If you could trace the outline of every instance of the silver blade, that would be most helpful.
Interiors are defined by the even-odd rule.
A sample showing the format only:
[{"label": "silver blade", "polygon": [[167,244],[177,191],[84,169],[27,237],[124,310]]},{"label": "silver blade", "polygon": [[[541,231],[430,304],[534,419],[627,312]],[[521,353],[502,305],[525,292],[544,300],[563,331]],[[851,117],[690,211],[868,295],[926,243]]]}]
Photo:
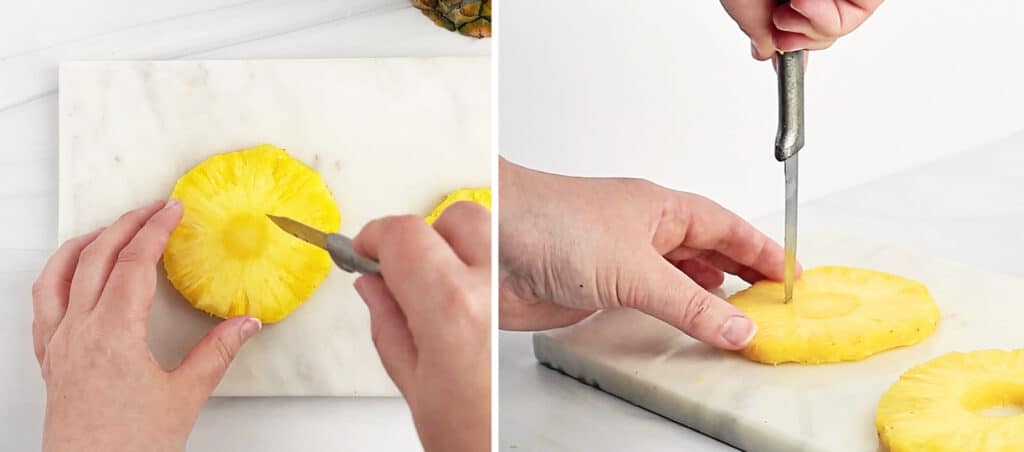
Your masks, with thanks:
[{"label": "silver blade", "polygon": [[280,228],[291,235],[299,239],[325,250],[327,249],[327,234],[321,231],[286,217],[280,217],[267,214],[268,217]]},{"label": "silver blade", "polygon": [[795,274],[797,239],[797,217],[798,195],[798,153],[785,160],[784,166],[786,191],[785,204],[785,236],[784,240],[785,252],[785,300],[786,304],[792,299]]}]

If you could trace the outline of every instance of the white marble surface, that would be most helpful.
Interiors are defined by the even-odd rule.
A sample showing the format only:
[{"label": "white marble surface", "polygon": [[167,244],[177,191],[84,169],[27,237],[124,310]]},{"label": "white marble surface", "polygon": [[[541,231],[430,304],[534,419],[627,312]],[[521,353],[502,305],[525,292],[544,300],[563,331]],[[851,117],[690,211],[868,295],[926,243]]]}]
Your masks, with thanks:
[{"label": "white marble surface", "polygon": [[[0,292],[6,297],[0,305],[0,356],[5,363],[0,370],[0,386],[4,387],[0,424],[6,450],[38,450],[44,399],[43,388],[31,349],[29,288],[34,277],[57,244],[58,152],[57,101],[57,67],[60,62],[81,60],[218,59],[477,56],[490,55],[490,42],[466,39],[436,28],[403,0],[270,0],[241,2],[228,0],[187,0],[155,3],[126,0],[48,0],[7,4],[0,18],[0,139],[0,220]],[[192,435],[189,450],[414,450],[420,447],[404,401],[397,398],[252,398],[213,398],[204,409]]]},{"label": "white marble surface", "polygon": [[[864,184],[801,206],[801,230],[811,234],[831,230],[877,244],[886,244],[920,255],[954,261],[1002,281],[1007,277],[1024,277],[1020,256],[1024,254],[1024,244],[1018,232],[1024,228],[1024,208],[1018,199],[1024,185],[1018,174],[1024,166],[1024,132],[956,155]],[[499,449],[571,451],[576,450],[622,450],[641,446],[645,450],[678,450],[684,443],[692,451],[725,451],[734,449],[709,438],[698,440],[682,426],[538,365],[533,355],[529,333],[502,333],[500,339],[500,368],[502,409],[499,418]],[[773,236],[782,230],[782,216],[777,213],[754,222]],[[996,310],[1009,310],[1016,307],[1006,300]]]},{"label": "white marble surface", "polygon": [[[906,370],[948,352],[990,349],[1012,349],[1024,346],[1024,329],[1019,328],[1019,319],[1024,316],[1024,305],[1009,300],[1007,294],[1024,293],[1024,279],[983,271],[833,233],[816,235],[805,233],[801,236],[802,262],[809,267],[838,264],[886,271],[925,283],[935,299],[942,317],[936,332],[918,344],[881,353],[863,361],[819,366],[789,365],[770,366],[752,362],[736,354],[717,351],[690,338],[661,321],[632,310],[601,313],[574,327],[535,335],[535,354],[541,361],[618,396],[749,452],[876,452],[879,448],[873,420],[880,397]],[[722,288],[726,296],[749,286],[732,277]]]},{"label": "white marble surface", "polygon": [[[488,58],[356,58],[352,59],[141,62],[82,62],[62,64],[60,71],[60,185],[58,236],[63,240],[101,227],[132,207],[167,197],[179,176],[211,155],[267,143],[279,146],[320,173],[338,205],[342,216],[341,233],[352,237],[373,218],[404,213],[427,215],[449,192],[465,187],[490,186],[490,66]],[[399,396],[379,360],[371,339],[369,314],[351,285],[357,276],[334,269],[306,302],[282,322],[267,326],[241,349],[214,395],[259,396]],[[154,356],[171,370],[218,320],[190,307],[163,276],[158,281],[148,337]]]}]

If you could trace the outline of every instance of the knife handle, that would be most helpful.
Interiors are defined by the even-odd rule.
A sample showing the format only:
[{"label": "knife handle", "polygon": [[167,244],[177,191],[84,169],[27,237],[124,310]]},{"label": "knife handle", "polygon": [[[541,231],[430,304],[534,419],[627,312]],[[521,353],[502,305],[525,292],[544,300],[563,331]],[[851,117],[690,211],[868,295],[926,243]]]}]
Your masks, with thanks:
[{"label": "knife handle", "polygon": [[326,247],[332,259],[339,268],[349,273],[374,274],[380,274],[379,262],[364,257],[355,252],[351,239],[339,234],[328,234],[327,237]]},{"label": "knife handle", "polygon": [[[777,76],[778,84],[778,125],[775,143],[775,158],[779,161],[785,161],[801,150],[804,145],[804,66],[805,50],[782,52],[778,56]],[[789,0],[777,0],[777,5],[786,4]]]}]

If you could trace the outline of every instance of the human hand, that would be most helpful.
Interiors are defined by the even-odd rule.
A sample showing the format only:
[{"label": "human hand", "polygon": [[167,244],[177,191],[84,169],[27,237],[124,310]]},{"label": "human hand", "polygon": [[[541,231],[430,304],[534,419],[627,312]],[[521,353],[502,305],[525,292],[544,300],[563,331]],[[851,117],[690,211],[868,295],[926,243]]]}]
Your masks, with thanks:
[{"label": "human hand", "polygon": [[851,32],[863,23],[881,4],[883,0],[792,0],[785,4],[778,5],[775,0],[720,0],[727,12],[751,40],[751,53],[756,60],[767,60],[779,51],[806,50],[821,50],[829,47],[839,38]]},{"label": "human hand", "polygon": [[661,319],[697,339],[724,349],[742,349],[755,334],[756,326],[740,310],[706,290],[722,285],[725,271],[752,282],[766,278],[781,280],[784,276],[784,251],[779,245],[734,214],[711,201],[697,195],[669,190],[646,181],[633,179],[581,178],[544,174],[500,160],[499,260],[500,264],[499,326],[504,329],[547,329],[575,323],[597,310],[623,307],[634,308]]},{"label": "human hand", "polygon": [[380,262],[381,276],[361,276],[354,286],[369,308],[373,340],[386,370],[409,404],[422,445],[426,451],[469,451],[488,450],[490,445],[490,258],[490,213],[486,208],[469,202],[459,202],[446,209],[431,228],[420,216],[390,217],[368,223],[354,240],[355,251]]},{"label": "human hand", "polygon": [[166,203],[159,202],[128,212],[108,227],[67,241],[51,257],[32,288],[34,314],[33,333],[35,353],[41,367],[47,395],[43,439],[43,451],[117,450],[122,451],[182,451],[202,405],[219,382],[240,345],[260,328],[259,320],[240,317],[221,322],[197,344],[175,371],[165,372],[155,361],[144,339],[157,277],[156,266],[170,233],[183,216],[181,203],[174,201]]}]

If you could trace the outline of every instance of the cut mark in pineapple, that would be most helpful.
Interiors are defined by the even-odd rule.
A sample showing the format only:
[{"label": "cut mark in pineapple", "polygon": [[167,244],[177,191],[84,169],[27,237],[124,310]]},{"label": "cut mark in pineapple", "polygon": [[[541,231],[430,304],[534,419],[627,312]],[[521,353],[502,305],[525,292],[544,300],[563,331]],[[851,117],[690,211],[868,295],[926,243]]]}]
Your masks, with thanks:
[{"label": "cut mark in pineapple", "polygon": [[1009,417],[1024,414],[1024,384],[1016,382],[988,382],[976,386],[965,392],[961,399],[961,404],[964,409],[985,417]]},{"label": "cut mark in pineapple", "polygon": [[236,215],[227,221],[221,233],[223,246],[229,255],[245,260],[251,259],[260,256],[266,247],[268,236],[268,222],[265,217],[247,212],[243,212]]},{"label": "cut mark in pineapple", "polygon": [[791,302],[799,316],[811,319],[823,319],[828,318],[841,317],[849,314],[858,308],[860,304],[858,297],[847,294],[836,293],[832,292],[816,292],[811,291],[802,293],[796,292]]}]

